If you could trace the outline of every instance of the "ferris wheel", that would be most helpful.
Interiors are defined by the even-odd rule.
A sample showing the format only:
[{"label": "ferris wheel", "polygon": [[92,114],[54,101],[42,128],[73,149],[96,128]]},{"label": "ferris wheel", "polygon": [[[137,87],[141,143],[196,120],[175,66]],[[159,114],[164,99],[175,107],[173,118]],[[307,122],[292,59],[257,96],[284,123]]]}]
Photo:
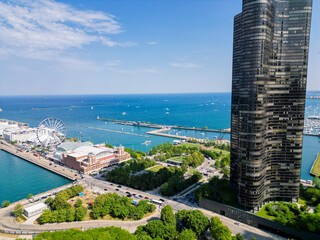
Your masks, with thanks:
[{"label": "ferris wheel", "polygon": [[67,130],[66,126],[60,119],[54,118],[47,118],[42,121],[39,125],[37,129],[37,138],[39,142],[44,146],[42,147],[54,147],[58,145],[64,141],[66,137]]}]

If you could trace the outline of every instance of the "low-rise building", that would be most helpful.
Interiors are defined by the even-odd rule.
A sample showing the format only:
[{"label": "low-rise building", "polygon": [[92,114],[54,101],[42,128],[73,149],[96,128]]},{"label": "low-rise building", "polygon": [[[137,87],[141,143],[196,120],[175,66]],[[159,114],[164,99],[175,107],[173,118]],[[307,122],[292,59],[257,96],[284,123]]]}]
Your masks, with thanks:
[{"label": "low-rise building", "polygon": [[5,119],[0,119],[0,137],[3,137],[4,132],[7,131],[14,131],[26,129],[28,128],[28,124]]},{"label": "low-rise building", "polygon": [[29,207],[25,208],[23,214],[28,218],[29,218],[36,215],[40,213],[42,213],[42,211],[48,208],[46,204],[42,202],[37,204],[36,204]]},{"label": "low-rise building", "polygon": [[107,148],[104,144],[94,145],[89,142],[70,142],[61,144],[58,148],[58,151],[50,158],[55,161],[60,163],[70,168],[78,171],[82,173],[87,174],[94,171],[97,171],[105,167],[112,165],[117,164],[123,161],[130,159],[130,154],[124,151],[124,147],[120,146],[121,147]]},{"label": "low-rise building", "polygon": [[21,143],[24,142],[33,142],[32,139],[36,139],[37,137],[37,129],[33,128],[25,128],[27,129],[21,128],[17,128],[19,129],[8,129],[3,131],[3,138],[4,140],[13,142],[16,141]]}]

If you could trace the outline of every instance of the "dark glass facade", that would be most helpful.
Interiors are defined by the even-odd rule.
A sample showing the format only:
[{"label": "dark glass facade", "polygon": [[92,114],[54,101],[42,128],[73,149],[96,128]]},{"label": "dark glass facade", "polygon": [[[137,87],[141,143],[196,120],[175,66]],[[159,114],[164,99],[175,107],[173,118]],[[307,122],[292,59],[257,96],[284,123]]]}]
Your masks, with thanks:
[{"label": "dark glass facade", "polygon": [[243,0],[243,11],[234,18],[234,35],[231,128],[231,182],[236,190],[239,205],[247,209],[258,209],[266,202],[276,200],[293,201],[297,199],[299,194],[305,102],[309,41],[312,6],[312,0]]}]

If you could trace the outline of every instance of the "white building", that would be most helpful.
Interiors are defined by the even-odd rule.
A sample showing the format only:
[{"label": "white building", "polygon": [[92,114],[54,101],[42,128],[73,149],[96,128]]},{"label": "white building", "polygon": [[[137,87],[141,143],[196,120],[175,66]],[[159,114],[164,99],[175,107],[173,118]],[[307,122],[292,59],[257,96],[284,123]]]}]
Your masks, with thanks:
[{"label": "white building", "polygon": [[3,136],[4,140],[14,142],[12,141],[23,142],[33,142],[32,140],[37,138],[37,129],[33,128],[23,129],[19,128],[17,129],[8,129],[4,131],[3,132]]},{"label": "white building", "polygon": [[28,128],[28,124],[24,123],[22,123],[5,119],[0,119],[0,137],[3,137],[3,133],[4,131],[13,130],[26,129]]},{"label": "white building", "polygon": [[42,202],[37,204],[36,204],[29,207],[25,208],[23,214],[28,218],[29,218],[36,215],[40,213],[42,213],[42,211],[48,208],[46,204]]}]

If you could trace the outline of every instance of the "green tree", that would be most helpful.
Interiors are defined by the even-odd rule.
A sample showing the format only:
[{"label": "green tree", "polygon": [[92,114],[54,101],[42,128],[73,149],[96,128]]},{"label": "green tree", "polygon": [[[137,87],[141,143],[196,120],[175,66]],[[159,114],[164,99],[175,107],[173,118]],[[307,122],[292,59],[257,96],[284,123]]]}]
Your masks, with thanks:
[{"label": "green tree", "polygon": [[65,197],[61,195],[57,195],[51,205],[51,207],[53,210],[57,210],[71,208],[71,205],[67,202]]},{"label": "green tree", "polygon": [[186,171],[188,170],[186,165],[184,164],[182,164],[181,167],[182,172],[184,173],[188,172]]},{"label": "green tree", "polygon": [[190,229],[184,229],[180,234],[179,232],[178,240],[193,240],[197,239],[197,237],[195,233]]},{"label": "green tree", "polygon": [[27,196],[28,199],[32,198],[33,194],[29,193],[28,198]]},{"label": "green tree", "polygon": [[51,205],[54,200],[52,197],[50,197],[45,200],[45,204],[49,205],[47,206],[51,206]]},{"label": "green tree", "polygon": [[87,212],[87,208],[83,206],[82,206],[78,208],[76,208],[75,213],[75,220],[78,221],[82,221],[85,216]]},{"label": "green tree", "polygon": [[194,231],[198,237],[204,234],[204,233],[208,228],[210,223],[209,220],[201,211],[197,210],[182,210],[177,212],[176,214],[176,218],[180,220],[184,227],[190,229]]},{"label": "green tree", "polygon": [[82,206],[82,202],[83,203],[81,199],[78,199],[75,204],[75,207],[79,207]]},{"label": "green tree", "polygon": [[39,223],[42,224],[51,222],[52,218],[52,212],[50,210],[47,209],[43,210],[43,211],[40,217],[39,218]]},{"label": "green tree", "polygon": [[216,240],[232,240],[232,237],[231,232],[229,229],[229,228],[222,224],[221,220],[217,217],[213,217],[211,218],[210,227],[210,231],[212,238],[214,238]]},{"label": "green tree", "polygon": [[239,233],[238,233],[234,236],[232,236],[232,240],[245,240],[243,236]]},{"label": "green tree", "polygon": [[9,201],[6,201],[2,203],[2,208],[7,207],[11,204],[10,203]]},{"label": "green tree", "polygon": [[24,209],[21,203],[17,203],[14,208],[13,211],[13,212],[16,217],[21,216],[24,210]]},{"label": "green tree", "polygon": [[162,207],[161,214],[160,218],[164,224],[165,225],[171,225],[175,227],[176,225],[176,220],[172,207],[170,205],[166,205],[163,209]]},{"label": "green tree", "polygon": [[74,221],[75,219],[75,210],[74,208],[70,208],[66,210],[66,221],[69,222]]},{"label": "green tree", "polygon": [[313,179],[313,184],[318,187],[320,184],[320,180],[318,176],[315,176]]}]

